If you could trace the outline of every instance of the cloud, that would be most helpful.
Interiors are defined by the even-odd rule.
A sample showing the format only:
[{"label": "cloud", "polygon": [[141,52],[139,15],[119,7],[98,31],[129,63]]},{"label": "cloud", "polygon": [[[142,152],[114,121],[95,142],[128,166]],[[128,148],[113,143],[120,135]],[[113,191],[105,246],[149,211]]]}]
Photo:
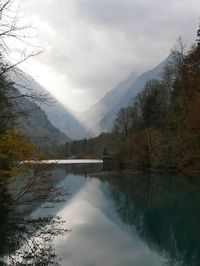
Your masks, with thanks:
[{"label": "cloud", "polygon": [[[181,35],[187,39],[189,44],[195,39],[195,34],[197,29],[200,6],[200,0],[164,0],[160,1],[154,0],[70,0],[59,0],[55,1],[51,0],[31,0],[27,1],[19,0],[26,13],[35,20],[38,27],[38,43],[46,48],[46,52],[39,56],[37,59],[40,63],[49,67],[56,77],[64,75],[67,81],[63,88],[56,88],[62,90],[62,99],[72,97],[73,101],[65,101],[73,107],[74,91],[84,91],[88,100],[83,103],[82,98],[82,94],[76,93],[76,104],[75,109],[79,109],[86,108],[86,105],[94,103],[118,82],[127,76],[131,71],[141,72],[148,69],[163,60],[168,54],[178,36]],[[51,87],[47,79],[45,85],[47,89]]]}]

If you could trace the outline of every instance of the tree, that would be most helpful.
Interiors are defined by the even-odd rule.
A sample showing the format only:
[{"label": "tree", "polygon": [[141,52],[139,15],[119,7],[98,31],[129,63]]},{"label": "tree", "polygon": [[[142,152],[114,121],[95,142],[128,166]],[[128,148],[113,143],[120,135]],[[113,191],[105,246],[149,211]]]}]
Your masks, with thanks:
[{"label": "tree", "polygon": [[[24,34],[28,25],[20,26],[19,21],[18,11],[13,13],[12,7],[16,2],[13,0],[0,0],[0,237],[1,241],[0,246],[0,265],[58,265],[54,260],[56,256],[53,252],[50,243],[53,237],[66,232],[62,227],[63,221],[56,217],[50,217],[35,219],[27,218],[24,212],[17,211],[21,205],[41,203],[45,201],[54,202],[60,199],[57,197],[61,195],[61,191],[56,189],[49,174],[45,173],[45,166],[41,164],[23,164],[22,161],[27,160],[40,160],[41,156],[33,145],[20,134],[12,129],[15,118],[24,114],[18,106],[22,98],[27,97],[32,101],[43,102],[47,101],[46,95],[39,94],[26,87],[23,94],[18,93],[18,84],[14,84],[11,78],[11,73],[14,72],[17,76],[21,73],[16,67],[23,62],[38,53],[25,54],[21,60],[13,64],[9,62],[9,49],[7,39],[9,38],[23,42],[27,45]],[[18,192],[16,188],[11,196],[10,187],[15,183],[21,186]],[[23,174],[27,176],[23,183],[19,176]]]},{"label": "tree", "polygon": [[124,135],[122,136],[127,137],[130,129],[131,127],[131,107],[126,107],[128,108],[122,108],[119,112],[115,121],[114,126],[114,131],[118,133]]},{"label": "tree", "polygon": [[200,46],[200,25],[199,23],[199,28],[197,32],[197,37],[196,41],[198,46]]},{"label": "tree", "polygon": [[[200,157],[198,139],[200,135],[200,77],[200,57],[198,40],[196,45],[186,54],[185,49],[185,44],[179,36],[177,43],[172,52],[171,57],[171,62],[167,64],[162,76],[162,80],[152,80],[146,83],[145,87],[132,101],[132,105],[119,111],[115,123],[115,130],[119,133],[129,142],[129,147],[128,152],[135,164],[139,166],[144,165],[148,167],[161,167],[182,169],[193,162],[197,165]],[[173,160],[166,158],[170,156],[170,153]],[[198,29],[198,38],[200,33]],[[124,148],[126,143],[124,140]]]},{"label": "tree", "polygon": [[[18,66],[30,58],[39,54],[41,51],[35,51],[35,46],[30,43],[27,39],[28,38],[27,33],[31,26],[23,22],[20,18],[20,12],[16,5],[16,0],[0,0],[0,114],[1,130],[3,126],[6,127],[6,123],[9,124],[9,121],[15,119],[19,116],[25,115],[25,113],[18,110],[17,106],[19,102],[18,100],[22,98],[28,98],[32,101],[39,103],[46,103],[51,102],[51,99],[47,93],[43,93],[37,92],[32,89],[23,82],[20,84],[13,82],[12,77],[14,76],[23,81],[24,77],[21,76],[21,72],[18,68]],[[21,52],[22,56],[21,60],[11,63],[9,56],[10,52],[10,48],[8,45],[8,41],[12,40],[24,45]],[[23,93],[19,93],[19,88],[23,89]],[[29,47],[31,47],[31,51],[27,53]],[[11,109],[12,105],[14,108]]]}]

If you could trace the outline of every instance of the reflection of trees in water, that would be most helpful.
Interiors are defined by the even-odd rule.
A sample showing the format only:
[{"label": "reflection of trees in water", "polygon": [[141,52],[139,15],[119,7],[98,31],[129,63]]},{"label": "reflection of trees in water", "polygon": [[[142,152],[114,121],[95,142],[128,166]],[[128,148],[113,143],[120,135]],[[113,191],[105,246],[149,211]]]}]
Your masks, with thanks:
[{"label": "reflection of trees in water", "polygon": [[129,177],[111,179],[111,195],[116,204],[116,209],[123,221],[137,231],[139,235],[143,238],[150,248],[167,258],[169,265],[182,265],[195,266],[199,265],[200,257],[200,181],[198,177],[186,177],[181,175],[177,176],[169,174],[168,176],[161,174],[151,174],[139,175],[140,174]]},{"label": "reflection of trees in water", "polygon": [[102,167],[103,167],[101,163],[86,163],[84,164],[67,164],[62,166],[65,170],[66,174],[70,174],[71,173],[75,175],[83,175],[87,176],[88,174],[97,173],[101,171],[102,171]]},{"label": "reflection of trees in water", "polygon": [[[57,202],[62,201],[66,191],[64,191],[58,186],[60,179],[54,174],[50,166],[40,165],[34,165],[32,171],[24,176],[17,178],[13,186],[11,186],[12,194],[8,193],[8,188],[7,184],[1,185],[0,192],[0,265],[11,265],[15,266],[22,265],[59,265],[59,258],[57,258],[52,245],[52,241],[55,236],[64,234],[68,231],[64,229],[62,220],[55,216],[40,218],[29,218],[31,217],[26,215],[31,213],[44,203],[48,207]],[[100,171],[103,168],[101,164],[81,164],[77,165],[68,165],[58,166],[68,174],[72,173],[76,175],[88,174]]]},{"label": "reflection of trees in water", "polygon": [[[25,265],[59,265],[59,260],[54,252],[54,249],[52,245],[52,241],[56,236],[65,234],[68,230],[64,229],[64,221],[56,216],[52,216],[35,218],[25,215],[27,211],[26,205],[31,211],[31,204],[35,208],[36,204],[40,205],[43,202],[56,202],[62,193],[54,187],[50,176],[45,174],[49,172],[47,171],[41,172],[35,171],[22,188],[16,199],[8,193],[7,186],[1,186],[0,193],[0,265]],[[32,185],[27,187],[27,183]]]}]

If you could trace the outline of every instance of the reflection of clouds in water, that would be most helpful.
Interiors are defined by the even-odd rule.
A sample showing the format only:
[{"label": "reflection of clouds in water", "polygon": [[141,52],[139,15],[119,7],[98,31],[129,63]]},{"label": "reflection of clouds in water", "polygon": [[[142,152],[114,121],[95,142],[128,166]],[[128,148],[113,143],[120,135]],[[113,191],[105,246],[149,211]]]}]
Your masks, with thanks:
[{"label": "reflection of clouds in water", "polygon": [[[52,171],[55,183],[59,187],[64,187],[69,193],[66,197],[64,202],[57,204],[51,209],[47,209],[39,208],[34,212],[34,216],[45,216],[49,214],[57,214],[66,219],[66,228],[72,229],[72,232],[56,239],[54,243],[56,246],[56,252],[62,259],[62,266],[87,266],[94,265],[98,266],[102,265],[111,266],[153,266],[170,265],[176,261],[176,265],[182,265],[187,262],[187,265],[199,265],[199,234],[197,233],[199,229],[199,181],[198,177],[191,180],[187,176],[155,173],[150,175],[136,174],[133,176],[124,176],[120,179],[102,179],[86,177],[80,174],[76,175],[72,174],[63,166],[59,166],[59,169]],[[151,204],[149,204],[149,190],[152,193]],[[191,235],[191,230],[187,230],[192,227],[194,234]],[[191,217],[187,220],[185,217]]]},{"label": "reflection of clouds in water", "polygon": [[[81,175],[77,175],[75,176],[72,174],[66,174],[65,170],[63,169],[58,169],[51,171],[51,173],[53,175],[53,179],[56,181],[55,185],[59,188],[63,190],[63,192],[66,192],[66,194],[64,202],[61,202],[58,204],[49,205],[52,207],[48,209],[49,203],[44,203],[30,215],[33,217],[38,217],[50,215],[57,215],[60,210],[66,207],[66,205],[70,203],[77,195],[81,196],[80,190],[87,194],[85,189],[82,188],[86,187],[90,187],[86,185],[92,182],[90,177],[87,178]],[[95,180],[98,181],[98,179]],[[84,196],[87,197],[87,195]],[[88,201],[90,200],[89,198]]]},{"label": "reflection of clouds in water", "polygon": [[121,265],[130,266],[134,265],[137,266],[161,265],[160,261],[161,259],[155,254],[149,251],[148,247],[141,241],[134,234],[130,235],[106,216],[103,212],[108,204],[110,204],[104,195],[101,189],[101,182],[97,179],[87,179],[86,183],[64,208],[57,213],[62,217],[65,218],[69,221],[68,225],[73,231],[64,238],[59,238],[54,242],[57,246],[58,254],[62,259],[62,266],[85,266],[94,265],[98,266],[102,265],[115,266]]},{"label": "reflection of clouds in water", "polygon": [[[84,217],[89,220],[88,214],[89,215],[91,214],[90,209],[92,208],[103,209],[106,203],[106,201],[101,190],[101,184],[100,180],[96,179],[87,178],[87,179],[84,178],[85,182],[83,184],[82,182],[82,186],[73,197],[73,194],[70,201],[56,214],[64,218],[69,219],[69,216],[72,224],[74,224],[74,219],[76,220]],[[91,223],[92,219],[90,222]]]}]

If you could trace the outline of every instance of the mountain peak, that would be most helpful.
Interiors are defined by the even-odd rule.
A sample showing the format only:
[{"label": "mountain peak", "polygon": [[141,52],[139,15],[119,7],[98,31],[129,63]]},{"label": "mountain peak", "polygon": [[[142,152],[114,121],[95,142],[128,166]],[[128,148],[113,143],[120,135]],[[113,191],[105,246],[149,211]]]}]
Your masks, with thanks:
[{"label": "mountain peak", "polygon": [[117,86],[106,94],[95,106],[89,109],[85,115],[88,117],[84,119],[90,121],[90,127],[94,127],[99,130],[97,133],[104,131],[109,131],[112,127],[113,122],[118,112],[122,107],[126,107],[130,102],[137,94],[137,93],[141,91],[149,80],[154,79],[162,79],[162,73],[167,64],[173,61],[175,57],[181,55],[176,51],[172,51],[163,61],[153,68],[143,73],[139,76],[134,72],[130,73],[130,74],[124,81],[119,82]]}]

